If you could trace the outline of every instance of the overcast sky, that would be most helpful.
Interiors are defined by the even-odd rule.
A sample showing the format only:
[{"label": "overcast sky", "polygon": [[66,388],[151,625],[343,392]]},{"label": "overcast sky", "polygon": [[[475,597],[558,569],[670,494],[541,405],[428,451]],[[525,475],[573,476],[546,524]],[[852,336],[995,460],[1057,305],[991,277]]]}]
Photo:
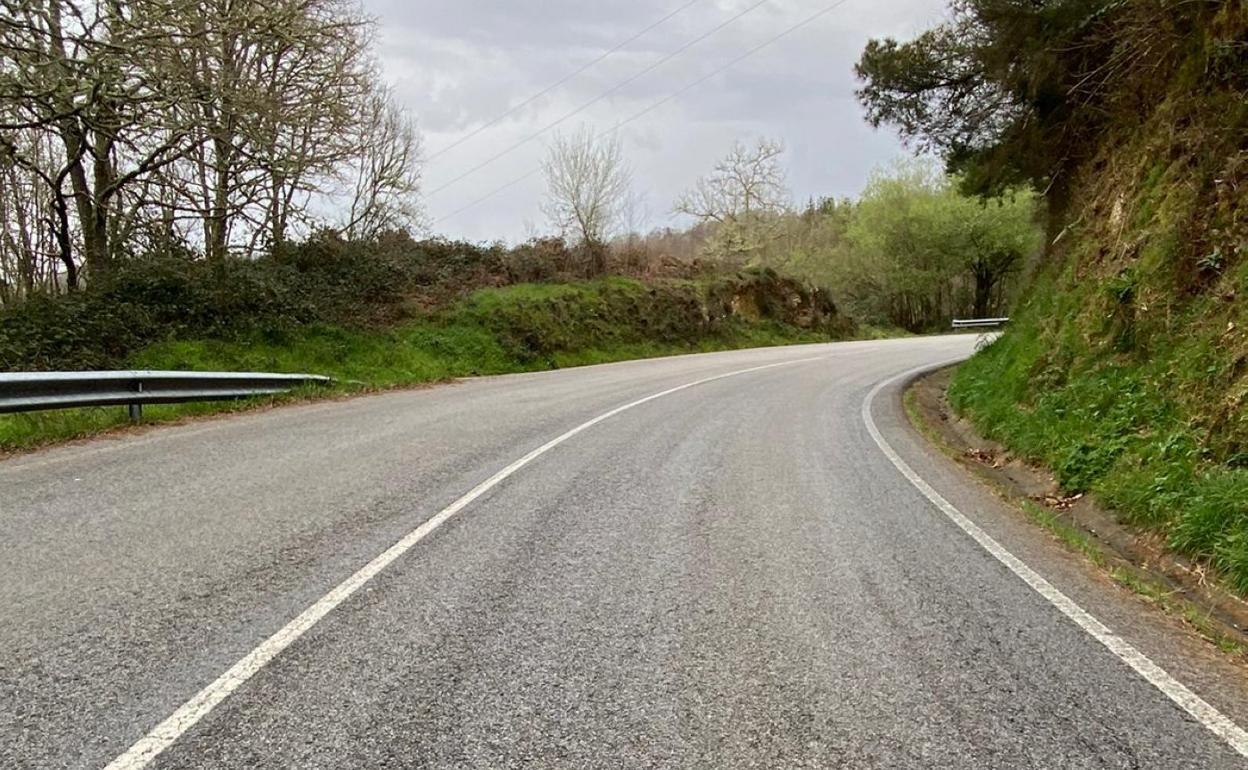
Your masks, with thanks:
[{"label": "overcast sky", "polygon": [[[550,131],[446,187],[453,179],[534,134],[754,5],[759,0],[698,0],[647,34],[540,99],[447,152],[439,152],[691,1],[681,0],[364,0],[365,10],[378,20],[381,63],[400,100],[417,119],[425,141],[427,208],[435,233],[475,240],[517,240],[549,230],[540,212],[543,180],[537,173],[459,214],[452,213],[540,167]],[[650,227],[681,223],[669,214],[674,198],[714,164],[736,138],[771,137],[785,141],[790,182],[797,201],[820,195],[853,195],[861,189],[871,169],[905,153],[892,131],[870,129],[854,96],[853,65],[869,37],[909,37],[941,20],[945,0],[847,0],[840,6],[627,125],[621,132]],[[831,4],[835,0],[768,0],[749,13],[561,124],[557,130],[572,131],[582,124],[605,130],[695,82]]]}]

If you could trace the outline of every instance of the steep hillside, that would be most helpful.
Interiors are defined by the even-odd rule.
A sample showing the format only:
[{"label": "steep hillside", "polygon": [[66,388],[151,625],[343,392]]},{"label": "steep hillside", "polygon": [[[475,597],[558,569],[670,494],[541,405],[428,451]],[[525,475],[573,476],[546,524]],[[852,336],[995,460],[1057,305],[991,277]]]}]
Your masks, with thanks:
[{"label": "steep hillside", "polygon": [[1162,534],[1177,551],[1209,561],[1235,587],[1248,593],[1248,10],[1238,2],[1179,4],[1119,3],[1151,23],[1119,23],[1117,49],[1135,52],[1130,63],[1110,56],[1104,66],[1130,67],[1137,74],[1096,97],[1104,122],[1055,206],[1056,225],[1050,254],[1005,336],[960,369],[950,398],[990,435],[1024,456],[1050,465],[1068,491],[1092,490],[1128,521]]}]

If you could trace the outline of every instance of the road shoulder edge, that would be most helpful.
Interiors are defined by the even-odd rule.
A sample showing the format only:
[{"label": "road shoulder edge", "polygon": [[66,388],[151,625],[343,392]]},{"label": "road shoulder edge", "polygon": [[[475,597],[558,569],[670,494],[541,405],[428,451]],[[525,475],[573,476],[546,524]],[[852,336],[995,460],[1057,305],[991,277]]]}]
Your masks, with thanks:
[{"label": "road shoulder edge", "polygon": [[1052,472],[1017,459],[1005,447],[980,435],[969,421],[958,415],[947,400],[947,390],[958,364],[912,375],[902,386],[900,393],[905,419],[927,446],[945,457],[1007,505],[1019,519],[1041,529],[1068,551],[1078,555],[1088,568],[1140,598],[1144,606],[1178,619],[1191,634],[1215,649],[1229,661],[1248,671],[1248,604],[1213,581],[1201,566],[1171,553],[1156,535],[1138,532],[1118,521],[1114,514],[1088,495],[1062,496]]},{"label": "road shoulder edge", "polygon": [[[874,418],[873,409],[877,396],[888,388],[895,407],[904,414],[903,395],[906,386],[919,375],[943,367],[938,364],[915,369],[878,382],[861,403],[861,416],[870,437],[896,470],[920,492],[935,509],[977,544],[987,554],[1024,583],[1041,598],[1193,719],[1242,757],[1248,758],[1248,733],[1232,719],[1173,676],[1125,638],[1108,626],[1012,552],[948,500],[911,467],[882,433]],[[913,432],[906,417],[898,416],[899,423]],[[926,448],[919,444],[919,452]]]}]

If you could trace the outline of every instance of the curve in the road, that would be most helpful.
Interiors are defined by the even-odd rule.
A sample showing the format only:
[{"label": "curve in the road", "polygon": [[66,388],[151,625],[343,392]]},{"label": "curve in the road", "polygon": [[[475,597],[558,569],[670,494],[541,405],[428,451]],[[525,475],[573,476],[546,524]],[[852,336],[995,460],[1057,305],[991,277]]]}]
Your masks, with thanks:
[{"label": "curve in the road", "polygon": [[0,463],[0,672],[0,766],[11,767],[373,767],[641,766],[1076,767],[1244,768],[1248,694],[1242,671],[1173,619],[1158,616],[1013,511],[907,427],[900,386],[913,371],[971,353],[973,339],[962,336],[713,354],[472,381],[449,387],[301,407],[53,450]]},{"label": "curve in the road", "polygon": [[228,697],[321,620],[418,543],[477,499],[547,452],[588,429],[619,414],[655,400],[701,385],[749,373],[820,360],[822,355],[741,369],[692,381],[621,405],[578,425],[528,453],[475,487],[408,534],[330,591],[242,658],[109,764],[105,770],[138,770],[144,768]]},{"label": "curve in the road", "polygon": [[877,395],[890,385],[948,365],[953,361],[933,366],[923,366],[882,381],[871,390],[862,405],[862,417],[872,439],[899,472],[950,520],[992,556],[1074,623],[1205,727],[1224,741],[1240,755],[1248,759],[1248,732],[1200,697],[1070,598],[1003,546],[951,504],[906,463],[883,436],[872,417],[872,406]]}]

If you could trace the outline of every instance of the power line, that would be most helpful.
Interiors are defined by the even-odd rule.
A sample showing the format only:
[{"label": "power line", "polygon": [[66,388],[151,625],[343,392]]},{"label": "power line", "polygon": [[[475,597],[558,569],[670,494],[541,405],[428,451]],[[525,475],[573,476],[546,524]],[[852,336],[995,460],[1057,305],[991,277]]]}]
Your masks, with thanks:
[{"label": "power line", "polygon": [[496,125],[520,110],[600,63],[613,54],[636,41],[701,0],[690,0],[665,16],[576,70],[568,75],[482,125],[465,136],[455,141],[428,157],[425,161],[432,161],[475,137],[484,131]]},{"label": "power line", "polygon": [[675,58],[698,43],[707,39],[770,0],[759,0],[753,4],[700,36],[692,40],[630,77],[624,80],[534,133],[428,192],[426,196],[433,196],[500,159],[585,110]]},{"label": "power line", "polygon": [[[642,110],[621,121],[602,135],[613,133],[712,78],[796,31],[810,24],[844,4],[849,0],[838,0],[767,40],[674,92],[653,103]],[[434,220],[434,225],[456,216],[482,203],[500,193],[541,172],[540,166],[519,177],[514,179],[448,214]]]},{"label": "power line", "polygon": [[448,219],[450,219],[486,201],[500,193],[536,175],[542,171],[542,167],[537,167],[522,175],[492,190],[487,194],[476,199],[462,207],[446,215],[437,218],[431,224],[436,225]]},{"label": "power line", "polygon": [[640,118],[681,95],[706,82],[716,75],[730,68],[799,29],[815,21],[848,1],[849,0],[838,0],[804,20],[740,55],[702,77],[679,89],[620,122],[606,133],[614,133],[626,125]]}]

